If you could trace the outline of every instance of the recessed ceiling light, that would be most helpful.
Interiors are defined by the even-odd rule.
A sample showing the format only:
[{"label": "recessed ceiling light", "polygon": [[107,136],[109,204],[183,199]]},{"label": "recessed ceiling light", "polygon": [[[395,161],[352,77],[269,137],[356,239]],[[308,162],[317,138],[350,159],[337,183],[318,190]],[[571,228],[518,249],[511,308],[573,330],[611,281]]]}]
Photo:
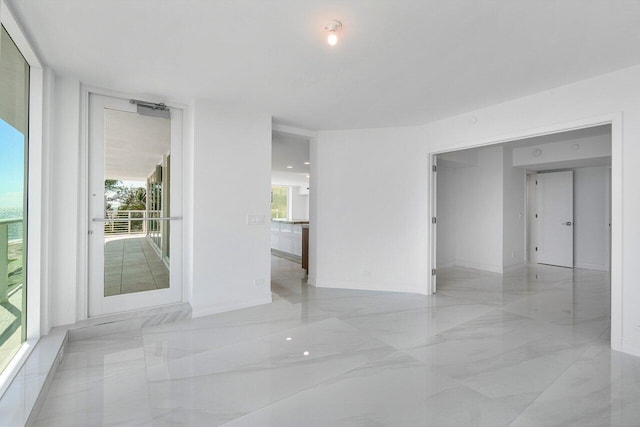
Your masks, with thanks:
[{"label": "recessed ceiling light", "polygon": [[288,341],[291,341],[292,339],[292,337],[286,337],[287,342]]},{"label": "recessed ceiling light", "polygon": [[310,178],[310,175],[308,174],[306,174],[306,178]]},{"label": "recessed ceiling light", "polygon": [[309,161],[305,161],[304,164],[305,165],[310,165],[310,162]]},{"label": "recessed ceiling light", "polygon": [[294,167],[291,165],[287,165],[286,167],[287,169],[291,169]]},{"label": "recessed ceiling light", "polygon": [[336,32],[337,33],[342,27],[342,23],[337,20],[333,20],[326,24],[325,28],[329,33],[328,38],[327,36],[327,41],[329,45],[334,46],[336,45],[338,40]]},{"label": "recessed ceiling light", "polygon": [[304,351],[303,354],[304,356],[308,356],[309,355],[309,351]]}]

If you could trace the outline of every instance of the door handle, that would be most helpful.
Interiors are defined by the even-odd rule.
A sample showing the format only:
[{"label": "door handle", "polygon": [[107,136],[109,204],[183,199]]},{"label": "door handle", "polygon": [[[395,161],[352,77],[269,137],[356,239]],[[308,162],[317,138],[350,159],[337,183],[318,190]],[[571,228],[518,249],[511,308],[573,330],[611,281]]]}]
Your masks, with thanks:
[{"label": "door handle", "polygon": [[560,225],[571,226],[572,224],[572,222],[568,221],[569,222],[565,222]]}]

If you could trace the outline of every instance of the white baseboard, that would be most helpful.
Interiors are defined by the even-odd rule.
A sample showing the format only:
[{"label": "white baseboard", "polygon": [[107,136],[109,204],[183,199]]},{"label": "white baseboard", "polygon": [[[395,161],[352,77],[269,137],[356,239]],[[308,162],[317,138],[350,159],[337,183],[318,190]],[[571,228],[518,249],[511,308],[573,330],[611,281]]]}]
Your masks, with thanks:
[{"label": "white baseboard", "polygon": [[416,288],[415,284],[389,283],[381,283],[369,281],[365,282],[355,281],[350,281],[327,279],[316,279],[314,286],[322,288],[343,289],[353,290],[374,291],[394,292],[411,293],[425,295],[427,295],[426,287],[423,289]]},{"label": "white baseboard", "polygon": [[240,302],[236,302],[225,304],[219,304],[204,306],[192,306],[192,317],[200,317],[235,310],[246,308],[259,305],[272,303],[272,297],[270,293],[269,295]]},{"label": "white baseboard", "polygon": [[487,271],[496,273],[501,274],[503,273],[503,267],[500,265],[495,265],[463,260],[456,260],[456,265],[460,267]]}]

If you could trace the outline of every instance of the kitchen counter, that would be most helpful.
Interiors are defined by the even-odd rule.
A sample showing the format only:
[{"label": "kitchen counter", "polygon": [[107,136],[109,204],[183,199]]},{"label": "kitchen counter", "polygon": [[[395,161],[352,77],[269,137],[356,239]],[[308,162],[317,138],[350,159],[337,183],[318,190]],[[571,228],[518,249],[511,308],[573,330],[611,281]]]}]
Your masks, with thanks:
[{"label": "kitchen counter", "polygon": [[302,257],[302,227],[308,226],[309,220],[277,220],[273,219],[271,225],[271,248],[277,251],[298,257]]},{"label": "kitchen counter", "polygon": [[307,220],[302,220],[294,219],[290,220],[282,219],[272,219],[272,222],[284,223],[289,224],[307,224],[310,222]]}]

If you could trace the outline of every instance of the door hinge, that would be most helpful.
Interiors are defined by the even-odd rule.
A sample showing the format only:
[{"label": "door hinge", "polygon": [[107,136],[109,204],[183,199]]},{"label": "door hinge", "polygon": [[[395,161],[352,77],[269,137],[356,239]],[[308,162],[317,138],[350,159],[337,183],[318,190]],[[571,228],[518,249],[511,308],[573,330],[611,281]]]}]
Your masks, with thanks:
[{"label": "door hinge", "polygon": [[538,214],[535,214],[535,218],[537,219],[538,218]]},{"label": "door hinge", "polygon": [[538,185],[538,181],[536,179],[535,184],[536,185]]},{"label": "door hinge", "polygon": [[437,167],[438,166],[434,165],[432,167],[432,172],[437,172]]},{"label": "door hinge", "polygon": [[433,217],[432,218],[432,224],[436,224],[437,222],[437,220],[435,216]]},{"label": "door hinge", "polygon": [[432,277],[433,276],[437,275],[436,274],[436,270],[435,268],[431,270]]},{"label": "door hinge", "polygon": [[535,247],[535,251],[537,252],[538,251],[538,247]]}]

